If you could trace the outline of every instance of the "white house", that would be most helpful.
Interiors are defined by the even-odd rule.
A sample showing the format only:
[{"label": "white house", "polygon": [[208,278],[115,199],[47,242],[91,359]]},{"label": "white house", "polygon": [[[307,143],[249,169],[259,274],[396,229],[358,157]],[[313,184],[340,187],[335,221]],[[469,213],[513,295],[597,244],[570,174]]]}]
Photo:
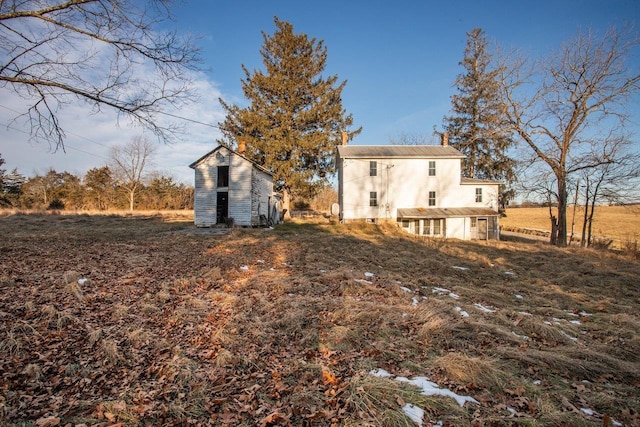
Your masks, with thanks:
[{"label": "white house", "polygon": [[438,146],[337,146],[338,193],[341,221],[364,220],[375,223],[381,220],[395,221],[408,232],[421,235],[465,239],[499,239],[499,223],[498,200],[500,182],[465,178],[461,177],[461,161],[465,155],[447,144],[447,139],[443,137],[443,144]]},{"label": "white house", "polygon": [[195,171],[194,220],[196,227],[210,227],[215,225],[228,223],[232,221],[234,225],[243,226],[256,226],[277,223],[279,218],[279,201],[273,191],[273,176],[269,171],[243,156],[244,148],[241,142],[238,152],[232,150],[224,146],[220,146],[205,155],[190,165]]}]

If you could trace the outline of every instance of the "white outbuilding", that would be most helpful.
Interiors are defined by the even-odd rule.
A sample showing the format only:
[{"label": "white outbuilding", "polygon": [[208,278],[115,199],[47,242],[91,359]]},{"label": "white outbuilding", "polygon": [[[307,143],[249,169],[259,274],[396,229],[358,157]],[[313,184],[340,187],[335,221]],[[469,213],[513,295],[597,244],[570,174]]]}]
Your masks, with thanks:
[{"label": "white outbuilding", "polygon": [[194,220],[196,227],[210,227],[220,224],[248,227],[270,225],[279,222],[279,199],[273,191],[273,175],[268,170],[245,157],[242,143],[237,151],[221,145],[188,166],[195,170]]}]

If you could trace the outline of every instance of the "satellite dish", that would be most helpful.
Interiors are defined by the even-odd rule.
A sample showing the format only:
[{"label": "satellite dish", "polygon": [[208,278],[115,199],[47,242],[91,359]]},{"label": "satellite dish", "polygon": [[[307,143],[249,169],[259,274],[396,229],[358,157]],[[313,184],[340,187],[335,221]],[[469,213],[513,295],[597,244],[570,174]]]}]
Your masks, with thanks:
[{"label": "satellite dish", "polygon": [[333,203],[331,207],[331,215],[335,216],[339,215],[340,210],[339,205],[338,203]]}]

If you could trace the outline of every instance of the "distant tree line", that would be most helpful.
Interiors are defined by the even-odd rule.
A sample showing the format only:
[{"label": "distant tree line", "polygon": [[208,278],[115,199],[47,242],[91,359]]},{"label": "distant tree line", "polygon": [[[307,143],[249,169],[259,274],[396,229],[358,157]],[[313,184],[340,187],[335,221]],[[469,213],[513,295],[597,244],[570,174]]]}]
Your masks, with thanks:
[{"label": "distant tree line", "polygon": [[[66,171],[62,172],[51,169],[44,173],[27,178],[14,169],[9,172],[2,168],[5,162],[0,153],[0,207],[25,209],[86,210],[130,210],[130,191],[125,182],[120,181],[109,166],[97,167],[89,170],[82,178]],[[158,173],[152,173],[140,185],[137,191],[135,208],[141,210],[193,209],[193,187],[175,181],[171,178]]]}]

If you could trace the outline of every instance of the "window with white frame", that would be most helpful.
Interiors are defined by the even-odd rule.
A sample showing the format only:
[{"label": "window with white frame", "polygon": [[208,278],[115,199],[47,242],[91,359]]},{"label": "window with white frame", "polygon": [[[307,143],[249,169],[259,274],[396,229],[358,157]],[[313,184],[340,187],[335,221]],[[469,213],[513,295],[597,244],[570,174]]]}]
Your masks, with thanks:
[{"label": "window with white frame", "polygon": [[429,176],[436,176],[436,162],[434,161],[429,161],[429,173],[428,171]]},{"label": "window with white frame", "polygon": [[436,206],[436,192],[434,191],[429,191],[428,196],[428,206]]},{"label": "window with white frame", "polygon": [[377,176],[377,161],[370,161],[370,176]]},{"label": "window with white frame", "polygon": [[422,234],[432,236],[440,236],[444,234],[444,219],[425,219],[423,223],[423,229]]},{"label": "window with white frame", "polygon": [[375,207],[378,206],[377,196],[377,192],[370,192],[370,205],[371,207]]},{"label": "window with white frame", "polygon": [[482,189],[483,188],[476,188],[475,191],[475,199],[476,203],[481,203],[483,198]]}]

